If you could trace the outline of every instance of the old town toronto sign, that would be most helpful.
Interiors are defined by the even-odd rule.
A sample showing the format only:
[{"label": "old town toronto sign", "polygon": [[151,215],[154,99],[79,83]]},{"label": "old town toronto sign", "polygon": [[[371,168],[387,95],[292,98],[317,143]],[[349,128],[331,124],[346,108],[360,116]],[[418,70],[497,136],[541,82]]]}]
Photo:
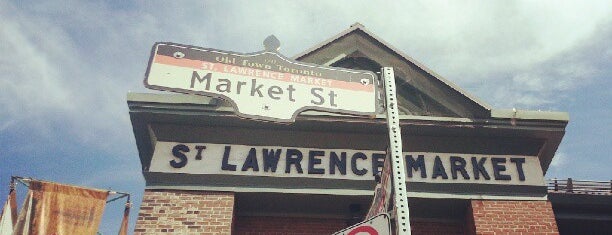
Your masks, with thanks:
[{"label": "old town toronto sign", "polygon": [[298,113],[305,110],[317,110],[360,115],[373,115],[381,110],[378,81],[376,75],[369,71],[353,70],[315,65],[290,60],[277,52],[279,42],[273,35],[264,40],[266,50],[249,54],[245,54],[164,42],[154,44],[145,78],[145,86],[150,89],[163,90],[221,98],[230,102],[240,117],[284,122],[293,121]]}]

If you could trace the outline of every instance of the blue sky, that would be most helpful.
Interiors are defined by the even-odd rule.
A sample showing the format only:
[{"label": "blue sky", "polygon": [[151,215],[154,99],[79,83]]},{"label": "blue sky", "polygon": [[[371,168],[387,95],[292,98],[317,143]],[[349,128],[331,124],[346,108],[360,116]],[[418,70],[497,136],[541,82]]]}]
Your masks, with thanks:
[{"label": "blue sky", "polygon": [[[253,52],[263,49],[261,43],[266,36],[273,34],[282,41],[281,52],[288,56],[294,55],[346,29],[355,22],[360,22],[376,35],[494,107],[569,112],[570,120],[565,137],[546,176],[598,180],[612,180],[611,141],[608,134],[612,131],[612,43],[612,4],[608,1],[540,1],[536,2],[482,1],[333,1],[180,1],[172,2],[150,1],[9,1],[0,1],[0,82],[0,185],[8,185],[11,174],[67,183],[129,192],[133,194],[135,206],[131,220],[133,226],[144,187],[137,151],[129,119],[126,97],[128,91],[147,92],[142,83],[151,46],[155,41],[167,41],[240,52]],[[120,220],[121,202],[108,206],[101,229],[104,234],[116,233]],[[8,187],[0,187],[0,199],[4,201]]]}]

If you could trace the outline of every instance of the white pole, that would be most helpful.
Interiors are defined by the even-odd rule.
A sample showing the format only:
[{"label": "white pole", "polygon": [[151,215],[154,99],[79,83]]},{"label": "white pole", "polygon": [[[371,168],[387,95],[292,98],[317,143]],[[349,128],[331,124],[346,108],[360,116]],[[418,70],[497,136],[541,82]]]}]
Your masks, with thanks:
[{"label": "white pole", "polygon": [[396,90],[394,74],[392,67],[382,67],[382,75],[384,80],[386,103],[387,125],[389,134],[391,162],[392,170],[394,193],[394,203],[397,213],[395,218],[396,224],[396,231],[401,235],[411,235],[410,227],[408,201],[406,188],[405,163],[402,152],[402,146],[401,131],[399,123],[399,114],[397,104]]}]

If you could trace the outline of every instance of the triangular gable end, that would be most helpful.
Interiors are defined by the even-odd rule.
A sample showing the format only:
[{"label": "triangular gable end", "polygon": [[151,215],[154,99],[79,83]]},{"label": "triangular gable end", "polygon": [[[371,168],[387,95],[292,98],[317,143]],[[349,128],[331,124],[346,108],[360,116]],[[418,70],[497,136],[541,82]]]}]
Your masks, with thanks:
[{"label": "triangular gable end", "polygon": [[369,70],[375,72],[379,72],[382,66],[394,68],[398,93],[400,110],[402,114],[421,116],[455,117],[472,118],[491,118],[491,110],[489,106],[470,95],[451,82],[438,75],[423,65],[392,47],[365,29],[363,25],[355,23],[350,28],[331,38],[295,56],[294,60],[330,66]]}]

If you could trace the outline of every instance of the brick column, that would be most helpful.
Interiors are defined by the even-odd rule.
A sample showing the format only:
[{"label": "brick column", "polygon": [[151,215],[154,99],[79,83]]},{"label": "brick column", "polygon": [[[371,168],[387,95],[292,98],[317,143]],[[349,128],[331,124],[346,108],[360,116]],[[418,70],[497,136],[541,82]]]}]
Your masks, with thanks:
[{"label": "brick column", "polygon": [[550,201],[502,201],[480,200],[471,200],[471,208],[469,208],[467,218],[466,234],[475,234],[479,235],[494,234],[527,234],[550,235],[558,235],[559,233]]},{"label": "brick column", "polygon": [[188,191],[174,190],[145,190],[143,199],[136,224],[134,234],[206,234],[210,235],[231,234],[234,208],[234,194],[230,192]]}]

